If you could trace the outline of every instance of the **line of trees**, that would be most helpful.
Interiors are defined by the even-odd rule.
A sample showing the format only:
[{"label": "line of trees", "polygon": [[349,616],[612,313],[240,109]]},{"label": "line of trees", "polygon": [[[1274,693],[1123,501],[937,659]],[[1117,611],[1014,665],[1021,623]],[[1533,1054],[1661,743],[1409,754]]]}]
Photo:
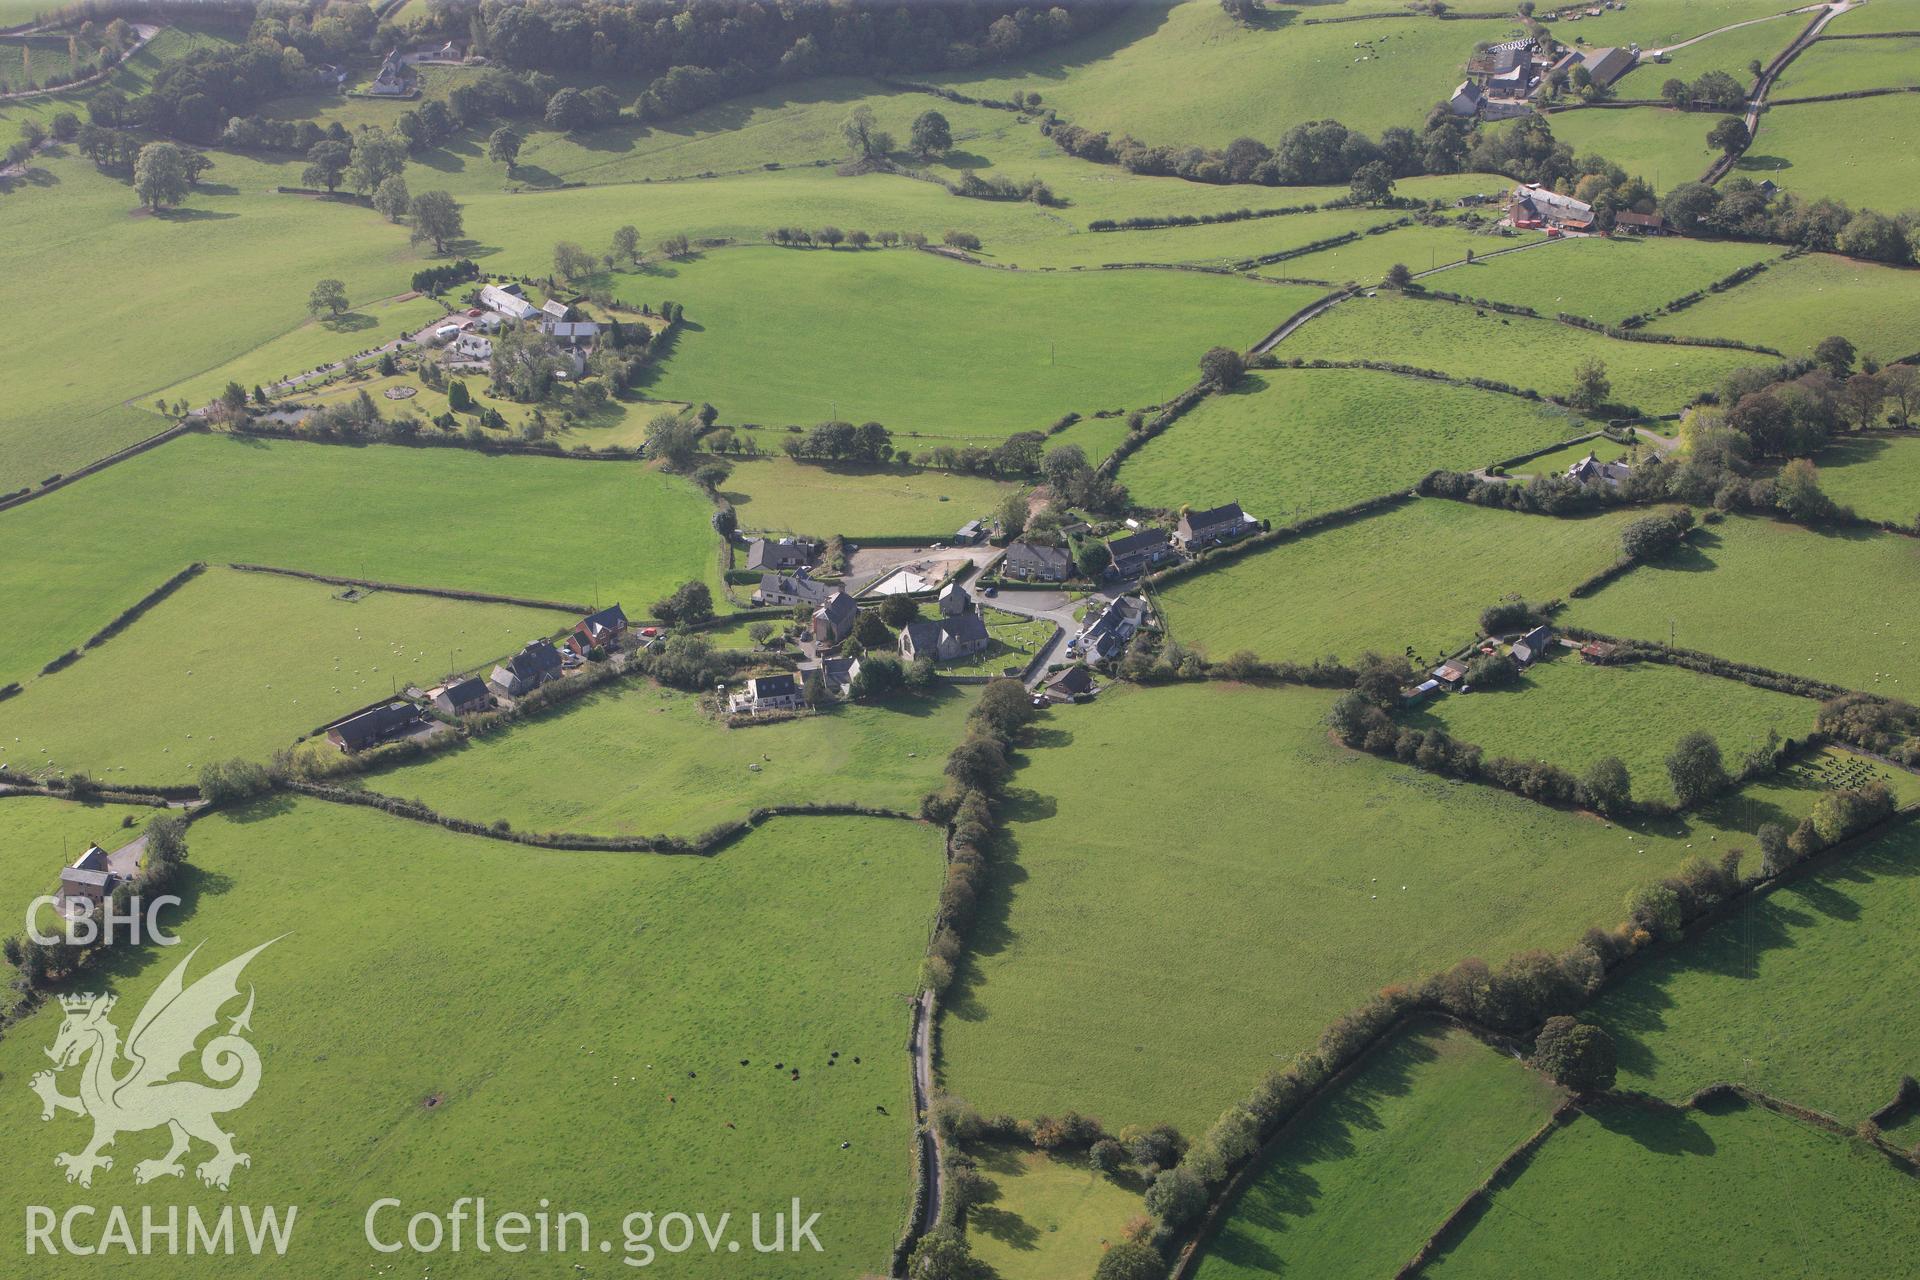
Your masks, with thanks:
[{"label": "line of trees", "polygon": [[1920,210],[1910,209],[1891,215],[1868,209],[1854,209],[1842,200],[1831,198],[1808,199],[1794,193],[1767,189],[1745,177],[1731,177],[1717,186],[1692,181],[1670,189],[1660,200],[1661,213],[1679,233],[1798,245],[1808,249],[1900,265],[1920,264]]}]

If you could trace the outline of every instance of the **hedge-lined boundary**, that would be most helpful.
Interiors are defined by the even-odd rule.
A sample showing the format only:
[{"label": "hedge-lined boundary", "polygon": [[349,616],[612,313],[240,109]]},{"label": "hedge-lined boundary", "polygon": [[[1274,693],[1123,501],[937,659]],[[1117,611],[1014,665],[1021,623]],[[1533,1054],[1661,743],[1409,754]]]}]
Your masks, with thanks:
[{"label": "hedge-lined boundary", "polygon": [[204,429],[197,424],[181,422],[164,430],[87,464],[69,473],[56,474],[43,481],[39,487],[17,492],[0,500],[0,511],[4,511],[51,493],[117,463],[127,460],[189,432]]},{"label": "hedge-lined boundary", "polygon": [[1582,1111],[1570,1097],[1561,1102],[1541,1125],[1502,1159],[1487,1176],[1464,1197],[1420,1246],[1412,1257],[1394,1273],[1394,1280],[1410,1280],[1419,1273],[1445,1243],[1457,1232],[1464,1234],[1461,1229],[1470,1215],[1475,1215],[1497,1185],[1506,1185],[1517,1179],[1534,1154],[1555,1131],[1563,1127]]},{"label": "hedge-lined boundary", "polygon": [[401,436],[390,433],[375,438],[351,438],[296,429],[264,425],[256,419],[232,429],[230,434],[243,438],[278,439],[307,444],[361,448],[374,444],[426,449],[449,448],[501,456],[534,456],[592,462],[633,462],[646,460],[644,449],[610,445],[563,447],[556,441],[472,440],[464,433]]},{"label": "hedge-lined boundary", "polygon": [[593,607],[581,604],[452,589],[439,588],[329,575],[287,568],[230,561],[227,567],[235,571],[275,575],[317,582],[324,584],[436,597],[469,602],[503,604],[567,613],[582,616],[594,612]]},{"label": "hedge-lined boundary", "polygon": [[169,808],[185,799],[198,799],[197,788],[168,788],[176,792],[191,792],[190,796],[175,795],[171,798],[151,789],[101,788],[76,798],[69,789],[52,787],[13,775],[8,771],[0,770],[0,800],[12,797],[36,797],[75,800],[83,804],[102,803],[136,805],[154,808]]},{"label": "hedge-lined boundary", "polygon": [[91,650],[117,635],[129,625],[206,569],[206,562],[194,562],[168,579],[125,610],[87,640],[82,647]]},{"label": "hedge-lined boundary", "polygon": [[1342,508],[1308,517],[1292,524],[1275,527],[1207,551],[1196,557],[1161,569],[1141,580],[1143,586],[1154,589],[1215,567],[1222,563],[1255,550],[1280,545],[1334,526],[1358,521],[1416,500],[1411,490],[1398,490],[1359,501]]},{"label": "hedge-lined boundary", "polygon": [[1427,368],[1374,359],[1341,360],[1296,358],[1257,367],[1264,371],[1275,369],[1360,369],[1383,372],[1501,394],[1554,406],[1576,417],[1586,417],[1583,412],[1533,388],[1523,388],[1499,380],[1455,375]]},{"label": "hedge-lined boundary", "polygon": [[1711,294],[1722,293],[1747,282],[1770,269],[1775,264],[1785,262],[1803,255],[1804,249],[1797,247],[1775,258],[1751,263],[1711,283],[1704,288],[1678,297],[1648,312],[1631,315],[1619,322],[1622,329],[1638,329],[1659,315],[1670,316],[1694,306]]},{"label": "hedge-lined boundary", "polygon": [[1770,107],[1810,104],[1858,99],[1920,92],[1920,86],[1903,86],[1845,91],[1819,95],[1773,99],[1768,102]]},{"label": "hedge-lined boundary", "polygon": [[1591,660],[1603,665],[1646,661],[1681,667],[1703,674],[1734,680],[1765,690],[1826,701],[1855,691],[1826,682],[1727,659],[1700,651],[1673,647],[1658,642],[1619,638],[1578,626],[1564,626],[1559,629],[1568,637],[1587,642],[1599,642],[1617,646],[1611,656]]},{"label": "hedge-lined boundary", "polygon": [[1412,217],[1403,217],[1396,220],[1318,240],[1293,248],[1242,260],[1233,264],[1234,270],[1243,272],[1316,253],[1355,241],[1367,236],[1378,235],[1413,225]]},{"label": "hedge-lined boundary", "polygon": [[1741,350],[1783,359],[1785,355],[1776,349],[1732,339],[1645,333],[1638,330],[1609,325],[1566,313],[1547,316],[1528,306],[1493,301],[1448,291],[1421,288],[1404,290],[1403,297],[1441,301],[1520,317],[1546,320],[1597,333],[1615,340],[1678,346]]}]

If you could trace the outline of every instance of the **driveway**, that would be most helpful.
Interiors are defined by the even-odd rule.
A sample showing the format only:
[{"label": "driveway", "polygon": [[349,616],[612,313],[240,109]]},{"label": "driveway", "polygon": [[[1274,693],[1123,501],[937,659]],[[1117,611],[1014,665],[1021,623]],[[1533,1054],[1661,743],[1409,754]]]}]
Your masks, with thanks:
[{"label": "driveway", "polygon": [[1074,618],[1075,607],[1084,599],[1092,598],[1104,601],[1110,598],[1105,592],[1094,592],[1090,598],[1062,590],[1002,588],[996,597],[979,599],[983,607],[994,607],[1033,619],[1052,622],[1057,629],[1051,641],[1036,664],[1027,683],[1030,688],[1038,686],[1050,666],[1063,660],[1066,642],[1078,632],[1081,624]]}]

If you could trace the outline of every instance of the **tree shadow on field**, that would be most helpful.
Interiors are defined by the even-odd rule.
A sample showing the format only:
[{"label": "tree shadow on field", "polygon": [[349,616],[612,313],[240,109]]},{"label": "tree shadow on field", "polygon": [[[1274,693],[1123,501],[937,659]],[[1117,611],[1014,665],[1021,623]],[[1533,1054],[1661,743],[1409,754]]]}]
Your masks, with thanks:
[{"label": "tree shadow on field", "polygon": [[978,958],[1004,953],[1017,936],[1010,923],[1013,901],[1020,887],[1030,878],[1019,862],[1020,842],[1010,830],[993,841],[986,885],[975,907],[975,920],[969,936],[969,946],[942,1001],[944,1015],[969,1022],[985,1021],[989,1012],[978,998],[978,987],[982,977],[977,968]]},{"label": "tree shadow on field", "polygon": [[373,315],[355,311],[349,311],[319,322],[320,327],[337,334],[346,334],[358,332],[377,327],[378,321]]},{"label": "tree shadow on field", "polygon": [[233,219],[239,217],[238,213],[190,207],[183,207],[161,211],[153,216],[167,222],[194,222]]},{"label": "tree shadow on field", "polygon": [[1747,153],[1733,167],[1738,171],[1780,172],[1794,167],[1790,160],[1782,156]]},{"label": "tree shadow on field", "polygon": [[519,163],[514,166],[512,173],[512,181],[520,185],[538,188],[558,187],[564,179],[541,166]]},{"label": "tree shadow on field", "polygon": [[203,195],[224,196],[231,196],[239,194],[239,190],[235,185],[224,183],[210,183],[202,182],[194,188],[195,193]]},{"label": "tree shadow on field", "polygon": [[1689,573],[1707,572],[1717,568],[1717,563],[1707,552],[1718,549],[1724,543],[1719,535],[1707,529],[1696,527],[1687,539],[1656,560],[1648,562],[1648,566],[1664,570]]},{"label": "tree shadow on field", "polygon": [[970,1204],[967,1210],[967,1225],[970,1232],[977,1231],[1017,1251],[1032,1252],[1038,1249],[1042,1236],[1038,1228],[1013,1212],[989,1206]]},{"label": "tree shadow on field", "polygon": [[1612,1134],[1630,1139],[1654,1154],[1677,1156],[1712,1156],[1718,1148],[1712,1137],[1692,1112],[1640,1106],[1599,1103],[1584,1108],[1584,1113]]}]

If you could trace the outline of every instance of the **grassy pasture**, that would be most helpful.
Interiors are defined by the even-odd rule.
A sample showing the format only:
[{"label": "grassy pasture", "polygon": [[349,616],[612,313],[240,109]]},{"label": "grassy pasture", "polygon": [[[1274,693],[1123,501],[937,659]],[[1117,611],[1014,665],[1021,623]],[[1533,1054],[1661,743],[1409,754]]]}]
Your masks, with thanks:
[{"label": "grassy pasture", "polygon": [[1435,1277],[1512,1276],[1580,1257],[1582,1274],[1611,1279],[1642,1275],[1651,1256],[1676,1273],[1717,1280],[1753,1275],[1756,1269],[1813,1278],[1899,1273],[1917,1242],[1914,1182],[1879,1156],[1844,1138],[1754,1106],[1675,1114],[1624,1106],[1595,1106],[1545,1142],[1515,1182],[1500,1188],[1464,1240],[1421,1274]]},{"label": "grassy pasture", "polygon": [[[1770,97],[1780,98],[1838,93],[1871,88],[1910,88],[1920,84],[1920,37],[1863,40],[1822,40],[1800,55],[1778,79]],[[1920,25],[1920,13],[1913,14],[1913,20]]]},{"label": "grassy pasture", "polygon": [[781,457],[737,461],[721,492],[736,507],[742,528],[827,534],[840,533],[850,537],[923,534],[941,536],[993,511],[1016,486],[989,478],[897,467],[816,466]]},{"label": "grassy pasture", "polygon": [[484,664],[571,623],[571,614],[380,591],[352,603],[333,598],[338,588],[294,579],[211,568],[71,668],[36,679],[6,705],[5,721],[18,741],[0,744],[0,758],[35,773],[87,771],[105,782],[168,783],[192,781],[199,765],[236,756],[262,760],[300,735],[414,682],[426,687],[448,671]]},{"label": "grassy pasture", "polygon": [[[1615,85],[1615,93],[1622,98],[1660,98],[1660,86],[1671,77],[1690,82],[1711,71],[1725,72],[1750,91],[1756,79],[1749,66],[1757,59],[1763,67],[1791,44],[1810,19],[1808,15],[1778,14],[1770,19],[1722,32],[1671,53],[1664,63],[1645,58]],[[1784,92],[1786,76],[1776,83],[1774,93]]]},{"label": "grassy pasture", "polygon": [[1635,458],[1637,454],[1635,450],[1602,437],[1581,442],[1541,456],[1511,468],[1513,475],[1538,475],[1565,474],[1570,467],[1593,453],[1602,463]]},{"label": "grassy pasture", "polygon": [[1883,146],[1883,139],[1914,136],[1920,129],[1920,95],[1900,94],[1883,97],[1781,106],[1764,113],[1754,145],[1738,162],[1735,171],[1757,181],[1769,177],[1795,193],[1809,198],[1830,197],[1846,200],[1851,206],[1899,210],[1909,207],[1920,184],[1920,158],[1909,148]]},{"label": "grassy pasture", "polygon": [[[251,1025],[264,1062],[259,1094],[228,1121],[253,1164],[235,1173],[234,1193],[301,1209],[285,1270],[338,1275],[368,1266],[361,1220],[377,1196],[400,1197],[409,1212],[486,1189],[490,1207],[580,1211],[619,1250],[621,1217],[636,1209],[732,1212],[731,1232],[745,1240],[749,1213],[787,1209],[793,1195],[822,1215],[816,1229],[823,1249],[781,1259],[780,1274],[824,1278],[881,1270],[905,1215],[911,1120],[902,992],[911,989],[940,875],[939,838],[926,828],[884,819],[792,819],[771,823],[712,859],[549,853],[458,835],[363,810],[281,798],[196,823],[178,930],[186,946],[120,958],[102,977],[120,995],[122,1027],[189,946],[206,944],[189,976],[277,936],[246,972],[259,997]],[[107,1194],[128,1205],[190,1202],[214,1213],[230,1199],[193,1179],[134,1185],[131,1164],[164,1149],[164,1134],[124,1135],[91,1191],[65,1183],[50,1156],[85,1140],[80,1121],[40,1126],[38,1100],[23,1087],[7,1091],[4,1123],[35,1155],[7,1163],[0,1190],[10,1203],[64,1206]],[[53,1004],[0,1040],[0,1066],[10,1080],[42,1067],[62,1014]],[[261,1274],[249,1259],[227,1265],[164,1255],[139,1262],[143,1277]],[[524,1273],[524,1264],[472,1252],[470,1238],[456,1270],[489,1277]],[[741,1266],[702,1249],[672,1261],[685,1274],[721,1276]],[[97,1269],[73,1257],[36,1262],[45,1276],[81,1276]]]},{"label": "grassy pasture", "polygon": [[1472,1187],[1545,1120],[1564,1095],[1544,1078],[1457,1028],[1433,1025],[1407,1031],[1376,1050],[1357,1076],[1316,1104],[1270,1152],[1262,1169],[1237,1200],[1218,1234],[1207,1243],[1196,1280],[1235,1280],[1284,1274],[1393,1274]]},{"label": "grassy pasture", "polygon": [[[834,415],[854,421],[878,419],[897,432],[915,430],[990,438],[1044,427],[1064,413],[1159,402],[1192,382],[1198,356],[1213,344],[1248,345],[1313,296],[1309,290],[1268,287],[1218,276],[1152,271],[1054,277],[991,271],[909,251],[802,251],[762,247],[716,252],[673,268],[667,295],[686,306],[689,322],[648,393],[716,404],[725,422],[816,422]],[[835,323],[820,324],[820,299],[834,298]],[[955,317],[972,318],[956,330]]]},{"label": "grassy pasture", "polygon": [[1886,361],[1920,353],[1920,272],[1831,255],[1813,254],[1780,264],[1734,288],[1705,299],[1685,311],[1652,322],[1650,331],[1723,335],[1775,347],[1793,356],[1809,355],[1820,340],[1835,333],[1848,337],[1864,352]]},{"label": "grassy pasture", "polygon": [[[43,84],[50,76],[70,73],[74,64],[64,39],[53,40],[0,37],[0,82],[16,89],[25,88],[28,80]],[[91,51],[83,48],[81,57],[86,58]]]},{"label": "grassy pasture", "polygon": [[[0,102],[0,125],[14,125],[29,118],[48,122],[60,112],[72,112],[86,120],[88,99],[105,88],[114,88],[133,97],[144,91],[161,68],[198,48],[230,43],[228,34],[222,30],[184,22],[170,23],[133,56],[125,60],[104,83],[12,101]],[[36,44],[33,57],[37,78],[42,78],[41,47]],[[0,13],[0,24],[13,26],[13,22]],[[7,128],[4,132],[11,135],[15,129]]]},{"label": "grassy pasture", "polygon": [[[1568,620],[1614,635],[1662,640],[1672,634],[1680,646],[1886,695],[1911,699],[1920,694],[1920,652],[1910,640],[1920,628],[1920,560],[1912,540],[1897,535],[1865,532],[1826,534],[1756,518],[1736,517],[1694,532],[1687,546],[1659,562],[1638,568],[1586,600],[1573,602]],[[1818,610],[1795,606],[1818,600]]]},{"label": "grassy pasture", "polygon": [[[1459,376],[1492,378],[1548,395],[1563,394],[1570,388],[1575,367],[1590,356],[1607,365],[1614,400],[1654,414],[1681,409],[1699,390],[1713,386],[1730,370],[1765,358],[1735,350],[1623,341],[1549,320],[1505,315],[1457,303],[1411,299],[1386,293],[1341,303],[1298,330],[1274,350],[1280,358],[1385,359]],[[1515,256],[1557,253],[1543,248]]]},{"label": "grassy pasture", "polygon": [[968,1208],[967,1236],[974,1255],[990,1264],[1001,1280],[1085,1280],[1109,1245],[1119,1240],[1127,1223],[1144,1212],[1141,1189],[1094,1172],[1080,1155],[1050,1155],[1024,1148],[994,1145],[971,1152],[996,1192],[991,1202]]},{"label": "grassy pasture", "polygon": [[[1336,284],[1350,281],[1364,283],[1381,281],[1396,262],[1418,272],[1465,259],[1469,251],[1477,257],[1539,239],[1522,233],[1484,233],[1456,223],[1438,227],[1415,225],[1397,228],[1259,268],[1255,274],[1277,279],[1314,279]],[[1449,273],[1436,278],[1435,288],[1452,288],[1457,277]]]},{"label": "grassy pasture", "polygon": [[[10,921],[19,921],[29,899],[57,888],[60,868],[73,862],[92,842],[111,851],[137,837],[149,818],[160,811],[146,806],[78,802],[66,799],[29,795],[10,795],[0,799],[0,909],[7,911]],[[0,998],[0,1008],[12,1002]],[[129,818],[132,826],[122,825]]]},{"label": "grassy pasture", "polygon": [[1822,486],[1833,498],[1869,518],[1913,524],[1920,523],[1920,440],[1912,437],[1850,438],[1836,443],[1823,450],[1818,461]]},{"label": "grassy pasture", "polygon": [[[1210,684],[1147,689],[1118,685],[1093,705],[1048,714],[1013,780],[1010,819],[969,961],[945,1003],[940,1063],[946,1087],[987,1112],[1031,1116],[1075,1107],[1113,1128],[1162,1120],[1199,1133],[1276,1060],[1311,1045],[1328,1022],[1386,983],[1414,980],[1470,954],[1499,959],[1525,946],[1566,946],[1586,925],[1614,923],[1626,889],[1680,864],[1690,843],[1768,820],[1801,793],[1636,832],[1543,807],[1495,790],[1450,782],[1337,747],[1322,722],[1332,693]],[[1177,946],[1116,946],[1144,917]],[[1168,750],[1168,744],[1202,743],[1211,750]]]},{"label": "grassy pasture", "polygon": [[1370,370],[1278,369],[1251,374],[1231,393],[1208,398],[1123,463],[1119,476],[1138,503],[1173,508],[1239,501],[1250,511],[1277,524],[1413,485],[1437,467],[1472,469],[1591,430],[1591,425],[1558,409],[1505,395]]},{"label": "grassy pasture", "polygon": [[[1698,180],[1719,153],[1704,141],[1721,116],[1707,113],[1685,112],[1659,106],[1624,109],[1579,109],[1557,112],[1548,117],[1555,138],[1568,143],[1578,155],[1598,154],[1654,184],[1656,190],[1664,192],[1682,183]],[[1652,83],[1651,93],[1656,96],[1664,75]]]},{"label": "grassy pasture", "polygon": [[509,820],[516,829],[618,835],[692,835],[765,805],[829,802],[914,810],[923,794],[939,785],[946,754],[962,737],[971,694],[951,689],[881,707],[851,705],[789,721],[732,730],[701,711],[696,696],[640,683],[585,695],[557,713],[366,779],[367,789],[425,801],[440,811],[477,821]]},{"label": "grassy pasture", "polygon": [[1490,755],[1547,760],[1577,774],[1602,757],[1617,756],[1627,765],[1639,798],[1673,799],[1663,760],[1680,735],[1700,728],[1714,735],[1729,763],[1736,764],[1746,752],[1765,743],[1770,729],[1784,738],[1803,738],[1812,728],[1816,702],[1655,663],[1596,667],[1563,650],[1553,660],[1533,666],[1512,689],[1442,696],[1402,718],[1417,727],[1441,727],[1456,739],[1481,744]]},{"label": "grassy pasture", "polygon": [[[682,580],[718,578],[708,502],[689,483],[637,464],[480,455],[466,450],[372,446],[359,448],[189,435],[0,516],[0,539],[35,552],[1,562],[0,681],[21,678],[84,639],[191,561],[256,563],[354,577],[584,603],[621,601],[636,618]],[[580,520],[586,513],[615,513],[583,540]]]},{"label": "grassy pasture", "polygon": [[[1503,256],[1434,277],[1430,287],[1506,303],[1529,306],[1545,316],[1566,314],[1614,325],[1630,316],[1652,310],[1684,294],[1701,289],[1747,265],[1780,255],[1776,246],[1670,238],[1588,237],[1563,240],[1552,248]],[[1695,309],[1674,317],[1674,332],[1758,341],[1744,334],[1688,326],[1699,312]]]},{"label": "grassy pasture", "polygon": [[1238,556],[1223,565],[1177,580],[1156,593],[1174,637],[1219,659],[1245,647],[1265,657],[1310,660],[1333,652],[1351,659],[1364,649],[1437,655],[1471,639],[1480,609],[1509,592],[1535,599],[1554,598],[1618,558],[1618,530],[1638,513],[1620,512],[1585,520],[1557,520],[1429,499],[1281,545]]},{"label": "grassy pasture", "polygon": [[1829,24],[1828,31],[1837,34],[1920,30],[1920,0],[1875,0],[1874,3],[1857,6],[1836,18]]},{"label": "grassy pasture", "polygon": [[1620,1051],[1621,1085],[1678,1100],[1712,1080],[1737,1080],[1854,1123],[1895,1099],[1900,1078],[1916,1072],[1911,992],[1920,964],[1903,939],[1920,899],[1920,831],[1911,822],[1812,874],[1749,902],[1738,914],[1689,942],[1657,953],[1604,991],[1587,1016],[1612,1031]]},{"label": "grassy pasture", "polygon": [[1576,41],[1600,47],[1638,43],[1648,50],[1666,47],[1730,24],[1772,17],[1790,6],[1787,0],[1643,0],[1619,10],[1607,11],[1597,18],[1583,14],[1576,23],[1563,19],[1551,28],[1558,39],[1570,44]]}]

